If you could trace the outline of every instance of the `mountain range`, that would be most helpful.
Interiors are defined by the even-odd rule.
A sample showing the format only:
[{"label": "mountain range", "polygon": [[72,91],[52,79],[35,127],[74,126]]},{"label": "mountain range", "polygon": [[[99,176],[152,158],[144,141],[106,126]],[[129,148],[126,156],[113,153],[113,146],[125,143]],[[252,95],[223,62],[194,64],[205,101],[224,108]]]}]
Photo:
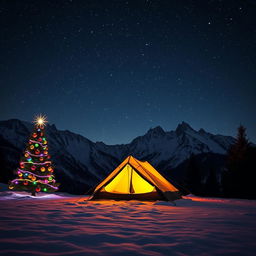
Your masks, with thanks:
[{"label": "mountain range", "polygon": [[[196,131],[188,124],[183,122],[173,131],[165,131],[159,126],[149,129],[147,133],[132,140],[129,144],[111,145],[107,145],[102,142],[93,142],[82,136],[69,131],[58,130],[55,125],[47,125],[46,136],[49,143],[49,149],[55,168],[56,179],[61,183],[61,190],[71,193],[86,193],[87,190],[91,189],[103,178],[107,175],[122,161],[129,155],[132,155],[140,160],[147,160],[168,179],[181,180],[185,174],[186,164],[191,155],[196,155],[200,163],[205,165],[218,163],[216,168],[219,169],[223,167],[223,159],[230,145],[234,143],[235,139],[233,137],[220,135],[214,135],[202,129]],[[15,177],[15,170],[18,166],[19,160],[25,148],[33,128],[33,124],[15,119],[12,119],[4,121],[0,121],[0,161],[1,165],[0,174],[0,181],[5,183],[9,180]]]}]

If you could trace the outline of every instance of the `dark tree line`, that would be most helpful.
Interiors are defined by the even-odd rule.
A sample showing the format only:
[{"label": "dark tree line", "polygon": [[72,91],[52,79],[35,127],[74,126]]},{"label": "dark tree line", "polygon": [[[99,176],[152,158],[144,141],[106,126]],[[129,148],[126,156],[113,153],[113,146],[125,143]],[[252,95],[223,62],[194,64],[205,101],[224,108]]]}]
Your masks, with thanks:
[{"label": "dark tree line", "polygon": [[255,180],[256,166],[256,147],[251,144],[248,140],[246,136],[246,129],[242,125],[238,128],[238,132],[235,144],[232,145],[228,151],[227,164],[225,172],[223,172],[222,178],[223,196],[228,197],[246,198],[251,199],[256,198]]},{"label": "dark tree line", "polygon": [[256,147],[249,142],[246,135],[246,129],[242,125],[238,127],[238,132],[235,143],[231,146],[227,153],[225,164],[219,168],[212,166],[214,165],[202,166],[197,162],[197,156],[191,155],[187,165],[186,182],[186,186],[191,193],[202,196],[215,196],[224,197],[241,198],[256,199],[255,172],[256,174]]},{"label": "dark tree line", "polygon": [[[220,184],[219,179],[220,177],[216,174],[218,173],[214,166],[210,165],[208,166],[202,165],[200,161],[198,160],[198,156],[192,154],[188,162],[186,177],[186,185],[190,193],[195,194],[193,195],[208,196],[220,196]],[[206,162],[209,163],[209,161]]]}]

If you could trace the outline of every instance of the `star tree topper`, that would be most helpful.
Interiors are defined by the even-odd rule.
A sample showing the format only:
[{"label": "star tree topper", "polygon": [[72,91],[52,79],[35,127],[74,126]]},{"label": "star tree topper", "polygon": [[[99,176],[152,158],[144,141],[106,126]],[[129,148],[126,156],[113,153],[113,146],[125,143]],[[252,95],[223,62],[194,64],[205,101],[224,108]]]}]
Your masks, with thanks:
[{"label": "star tree topper", "polygon": [[47,122],[47,117],[44,115],[40,114],[36,116],[35,117],[35,118],[33,122],[34,123],[39,127],[42,128],[45,126],[48,121]]}]

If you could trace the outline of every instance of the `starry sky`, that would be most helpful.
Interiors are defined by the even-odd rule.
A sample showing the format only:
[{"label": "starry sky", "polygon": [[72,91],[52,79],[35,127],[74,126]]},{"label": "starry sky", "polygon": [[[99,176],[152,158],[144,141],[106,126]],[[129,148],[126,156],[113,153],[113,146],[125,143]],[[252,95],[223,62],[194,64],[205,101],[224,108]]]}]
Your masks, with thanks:
[{"label": "starry sky", "polygon": [[110,0],[0,0],[0,99],[1,105],[0,120],[14,118],[29,121],[38,113],[46,114],[50,123],[56,125],[58,129],[69,130],[80,134],[94,141],[102,141],[108,144],[127,143],[137,136],[142,135],[150,128],[160,125],[166,130],[173,130],[182,120],[188,123],[195,129],[203,128],[211,133],[235,136],[238,124],[246,126],[249,139],[256,141],[255,126],[256,92],[256,5],[254,0],[211,0],[136,0],[132,1]]}]

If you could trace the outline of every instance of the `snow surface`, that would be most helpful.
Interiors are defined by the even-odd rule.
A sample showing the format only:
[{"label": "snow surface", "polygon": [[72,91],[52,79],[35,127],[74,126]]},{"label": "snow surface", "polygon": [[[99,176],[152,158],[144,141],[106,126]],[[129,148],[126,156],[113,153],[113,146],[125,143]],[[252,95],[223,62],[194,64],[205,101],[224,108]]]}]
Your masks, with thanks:
[{"label": "snow surface", "polygon": [[168,202],[112,201],[85,201],[88,197],[71,196],[63,194],[41,194],[35,198],[31,198],[28,194],[3,191],[0,195],[0,203],[1,207],[0,216],[0,255],[16,256],[23,255],[43,255],[47,256],[60,255],[74,255],[78,256],[95,255],[148,255],[152,256],[173,255],[255,255],[256,249],[255,235],[256,231],[256,201],[212,198],[204,198],[189,196],[176,202],[176,206]]}]

